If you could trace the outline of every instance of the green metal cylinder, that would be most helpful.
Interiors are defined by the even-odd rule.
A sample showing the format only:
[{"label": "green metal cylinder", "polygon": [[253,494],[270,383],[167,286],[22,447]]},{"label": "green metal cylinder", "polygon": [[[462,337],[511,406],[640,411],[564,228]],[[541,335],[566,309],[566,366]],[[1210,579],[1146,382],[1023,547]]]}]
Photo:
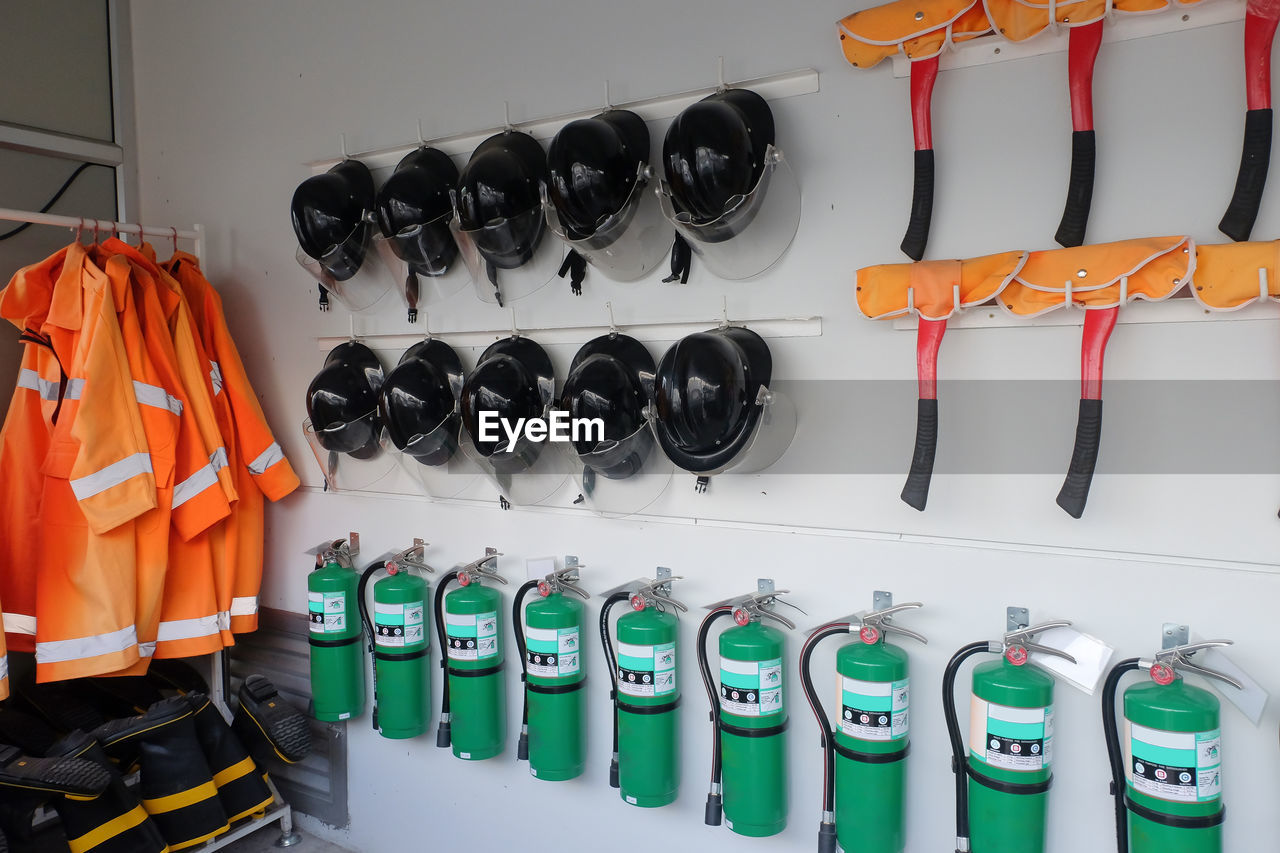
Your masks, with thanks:
[{"label": "green metal cylinder", "polygon": [[909,667],[907,654],[896,646],[885,643],[883,632],[869,631],[864,635],[872,641],[859,640],[842,646],[836,654],[838,722],[835,733],[836,750],[834,799],[838,841],[845,850],[861,853],[901,853],[905,848],[905,804],[906,760],[909,743]]},{"label": "green metal cylinder", "polygon": [[456,757],[468,760],[483,760],[497,755],[503,751],[506,730],[505,685],[502,675],[503,653],[501,637],[501,596],[496,590],[482,586],[476,577],[468,585],[452,590],[444,597],[444,617],[447,640],[448,670],[453,753]]},{"label": "green metal cylinder", "polygon": [[529,757],[530,773],[537,778],[550,781],[561,781],[578,777],[585,768],[585,674],[581,649],[584,605],[558,592],[553,592],[546,597],[534,600],[525,609]]},{"label": "green metal cylinder", "polygon": [[1188,684],[1179,677],[1167,686],[1149,682],[1128,687],[1123,696],[1126,791],[1133,804],[1169,818],[1215,818],[1212,826],[1173,826],[1129,810],[1128,821],[1131,853],[1222,853],[1221,748],[1219,702],[1209,691]]},{"label": "green metal cylinder", "polygon": [[643,807],[666,806],[677,798],[679,779],[678,724],[679,682],[677,664],[677,619],[673,614],[650,608],[625,614],[617,620],[619,767],[620,794],[626,803]]},{"label": "green metal cylinder", "polygon": [[310,678],[313,700],[313,713],[316,719],[327,722],[337,722],[357,717],[364,711],[365,695],[365,664],[360,642],[362,630],[358,612],[357,598],[358,574],[352,569],[343,567],[335,561],[330,561],[308,575],[308,603],[310,659]]},{"label": "green metal cylinder", "polygon": [[[970,721],[969,766],[991,783],[969,778],[969,813],[971,841],[973,853],[1040,853],[1044,850],[1047,786],[1051,777],[1054,678],[1028,665],[1017,666],[1003,658],[977,665],[974,670]],[[1013,785],[1013,791],[999,790],[992,785]]]},{"label": "green metal cylinder", "polygon": [[753,837],[773,836],[786,827],[788,805],[785,736],[787,721],[783,668],[785,635],[776,628],[754,621],[725,630],[719,637],[720,671],[720,699],[719,718],[722,758],[723,807],[726,826],[739,835]]},{"label": "green metal cylinder", "polygon": [[413,738],[424,733],[428,725],[429,689],[429,628],[427,610],[430,589],[425,579],[406,571],[398,571],[375,582],[373,586],[374,657],[377,714],[380,731],[384,737],[395,739]]}]

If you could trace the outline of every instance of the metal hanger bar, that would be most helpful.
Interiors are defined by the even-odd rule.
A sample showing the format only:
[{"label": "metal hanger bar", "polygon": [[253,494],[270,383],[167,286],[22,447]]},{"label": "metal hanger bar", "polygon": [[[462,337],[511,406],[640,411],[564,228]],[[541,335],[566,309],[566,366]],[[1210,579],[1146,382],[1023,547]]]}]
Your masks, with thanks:
[{"label": "metal hanger bar", "polygon": [[[0,208],[0,221],[25,222],[35,224],[71,228],[83,227],[87,229],[96,228],[101,231],[162,237],[174,237],[174,228],[169,226],[147,225],[59,215],[5,208]],[[176,235],[178,239],[200,240],[202,235],[198,227],[191,229],[178,229]]]},{"label": "metal hanger bar", "polygon": [[[769,100],[819,92],[819,73],[813,69],[801,69],[730,83],[730,87],[751,89]],[[715,92],[717,87],[713,85],[690,91],[613,104],[614,108],[632,110],[647,122],[675,116],[687,106]],[[429,139],[425,143],[451,156],[468,156],[480,141],[504,130],[499,126],[472,132]],[[515,128],[536,138],[549,139],[563,126],[573,120],[590,117],[601,111],[597,106],[586,110],[515,123]],[[405,155],[419,147],[420,142],[414,142],[397,146],[351,153],[349,157],[362,161],[371,169],[392,167]],[[331,157],[305,163],[315,173],[323,172],[340,162],[340,158]]]}]

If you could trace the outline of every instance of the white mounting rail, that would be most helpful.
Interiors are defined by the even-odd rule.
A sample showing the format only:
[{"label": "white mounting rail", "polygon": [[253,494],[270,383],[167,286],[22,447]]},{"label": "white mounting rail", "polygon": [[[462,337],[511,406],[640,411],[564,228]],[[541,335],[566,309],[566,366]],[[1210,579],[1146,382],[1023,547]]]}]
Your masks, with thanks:
[{"label": "white mounting rail", "polygon": [[[1161,302],[1136,300],[1121,307],[1117,322],[1121,324],[1162,324],[1188,322],[1216,322],[1274,320],[1280,317],[1280,304],[1273,302],[1252,304],[1233,311],[1223,312],[1209,311],[1193,298],[1172,298]],[[1065,307],[1034,318],[1013,317],[992,303],[965,309],[947,320],[947,329],[1023,327],[1030,326],[1079,326],[1083,324],[1084,309]],[[897,317],[892,321],[894,329],[915,331],[918,326],[918,317]]]},{"label": "white mounting rail", "polygon": [[[1175,5],[1158,12],[1144,13],[1113,13],[1104,26],[1103,42],[1107,43],[1141,38],[1243,20],[1245,7],[1245,0],[1203,0],[1197,4],[1186,6]],[[940,57],[940,69],[945,70],[996,63],[1052,53],[1066,53],[1068,46],[1068,27],[1058,26],[1020,43],[1009,42],[995,33],[949,47]],[[910,62],[899,53],[893,57],[893,72],[895,77],[907,77],[910,73]]]},{"label": "white mounting rail", "polygon": [[[758,78],[726,83],[730,88],[749,88],[768,100],[819,92],[819,73],[813,69],[800,69]],[[647,122],[672,117],[688,106],[716,91],[715,85],[694,90],[610,105],[615,108],[632,110]],[[596,115],[603,109],[602,105],[590,109],[519,123],[513,123],[512,127],[540,139],[549,139],[568,122]],[[503,130],[501,125],[482,130],[426,140],[426,144],[452,156],[469,155],[481,141]],[[421,144],[417,141],[386,148],[348,154],[351,158],[360,160],[372,170],[392,167]],[[321,173],[340,162],[342,158],[329,158],[306,163],[313,173]]]},{"label": "white mounting rail", "polygon": [[[748,320],[732,319],[731,325],[746,327],[766,338],[801,337],[817,337],[822,335],[822,317],[815,316],[803,318],[779,318]],[[617,327],[618,333],[630,335],[644,341],[676,341],[688,335],[717,327],[718,320],[684,322],[632,323]],[[518,328],[519,335],[533,338],[541,345],[580,345],[595,337],[607,334],[612,330],[608,325],[585,325],[547,328]],[[453,332],[433,336],[457,347],[485,347],[512,334],[510,327],[501,329]],[[424,334],[397,333],[391,334],[355,335],[356,339],[373,349],[388,351],[399,351],[423,340]],[[349,336],[317,337],[317,348],[325,352],[353,338]]]}]

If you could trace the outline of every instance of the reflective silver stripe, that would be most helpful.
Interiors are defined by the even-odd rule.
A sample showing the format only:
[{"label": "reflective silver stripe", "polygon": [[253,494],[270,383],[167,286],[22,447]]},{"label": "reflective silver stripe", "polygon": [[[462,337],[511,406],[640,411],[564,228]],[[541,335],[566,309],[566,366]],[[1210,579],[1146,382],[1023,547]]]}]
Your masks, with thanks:
[{"label": "reflective silver stripe", "polygon": [[2,682],[8,678],[9,674],[9,668],[7,659],[7,655],[3,656],[0,656],[0,682]]},{"label": "reflective silver stripe", "polygon": [[230,615],[229,611],[220,611],[217,615],[217,622],[220,631],[230,631]]},{"label": "reflective silver stripe", "polygon": [[180,620],[162,621],[159,626],[157,638],[159,642],[167,642],[197,638],[219,634],[217,614],[211,616]]},{"label": "reflective silver stripe", "polygon": [[210,456],[210,462],[215,472],[220,471],[228,467],[229,463],[226,451],[224,447],[219,447]]},{"label": "reflective silver stripe", "polygon": [[232,617],[241,616],[248,616],[256,614],[258,609],[258,601],[256,596],[235,597],[231,604],[229,612]]},{"label": "reflective silver stripe", "polygon": [[215,396],[222,392],[223,385],[223,381],[219,365],[216,361],[210,360],[210,378],[213,391]]},{"label": "reflective silver stripe", "polygon": [[105,634],[66,640],[41,642],[36,643],[36,663],[57,663],[85,659],[127,650],[137,646],[135,626],[131,626]]},{"label": "reflective silver stripe", "polygon": [[151,459],[148,453],[138,453],[120,460],[84,477],[69,482],[77,499],[81,501],[98,494],[139,475],[153,472]]},{"label": "reflective silver stripe", "polygon": [[[139,404],[165,409],[176,415],[180,415],[183,410],[181,401],[170,395],[162,388],[133,380],[133,385],[136,399]],[[72,400],[81,399],[85,383],[85,378],[74,378],[69,380],[65,397]]]},{"label": "reflective silver stripe", "polygon": [[283,460],[284,458],[282,450],[278,444],[274,442],[247,466],[249,471],[255,475],[260,475],[273,465]]},{"label": "reflective silver stripe", "polygon": [[5,612],[2,615],[5,633],[34,636],[36,632],[37,617],[21,614]]},{"label": "reflective silver stripe", "polygon": [[138,647],[140,657],[147,658],[153,657],[156,647],[156,642],[150,642],[146,643],[140,643]]},{"label": "reflective silver stripe", "polygon": [[217,475],[212,465],[208,463],[173,488],[172,509],[176,509],[191,499],[196,497],[205,490],[218,484]]},{"label": "reflective silver stripe", "polygon": [[134,380],[133,385],[136,399],[139,404],[165,409],[176,415],[180,415],[183,410],[181,401],[167,393],[164,389],[157,386],[147,384]]},{"label": "reflective silver stripe", "polygon": [[17,387],[37,391],[44,400],[54,401],[58,400],[59,382],[43,379],[36,371],[29,368],[22,368],[18,379]]}]

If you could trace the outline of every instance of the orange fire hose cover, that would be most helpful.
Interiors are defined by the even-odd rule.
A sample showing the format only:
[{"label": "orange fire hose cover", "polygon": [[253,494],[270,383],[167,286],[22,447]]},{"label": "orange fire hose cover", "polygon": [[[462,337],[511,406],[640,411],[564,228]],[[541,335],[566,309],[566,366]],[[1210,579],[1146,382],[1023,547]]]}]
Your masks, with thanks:
[{"label": "orange fire hose cover", "polygon": [[1257,301],[1280,300],[1280,241],[1254,242],[1202,245],[1196,246],[1196,267],[1194,272],[1192,294],[1203,306],[1212,310],[1227,311],[1239,309]]},{"label": "orange fire hose cover", "polygon": [[869,68],[900,51],[912,61],[931,58],[940,54],[948,42],[960,42],[989,32],[990,26],[980,3],[975,0],[895,0],[895,1],[851,14],[838,22],[837,26],[846,59],[855,67]]},{"label": "orange fire hose cover", "polygon": [[1032,317],[1060,308],[1069,303],[1088,308],[1109,308],[1140,298],[1154,302],[1168,298],[1190,279],[1196,265],[1191,238],[1184,236],[1167,236],[1032,252],[1023,266],[1002,293],[998,303],[1007,311],[1019,317]]},{"label": "orange fire hose cover", "polygon": [[[1019,42],[1037,35],[1049,26],[1052,18],[1059,24],[1074,26],[1096,22],[1106,16],[1112,5],[1106,0],[1068,0],[1061,2],[1026,0],[984,0],[987,16],[993,29],[1009,41]],[[1162,0],[1126,0],[1133,3],[1158,2],[1157,9],[1168,5]]]},{"label": "orange fire hose cover", "polygon": [[934,261],[878,265],[864,268],[856,272],[856,300],[860,311],[870,319],[884,319],[914,313],[928,320],[947,319],[958,309],[983,303],[996,296],[1017,273],[1027,259],[1026,252],[1008,252],[963,260]]}]

